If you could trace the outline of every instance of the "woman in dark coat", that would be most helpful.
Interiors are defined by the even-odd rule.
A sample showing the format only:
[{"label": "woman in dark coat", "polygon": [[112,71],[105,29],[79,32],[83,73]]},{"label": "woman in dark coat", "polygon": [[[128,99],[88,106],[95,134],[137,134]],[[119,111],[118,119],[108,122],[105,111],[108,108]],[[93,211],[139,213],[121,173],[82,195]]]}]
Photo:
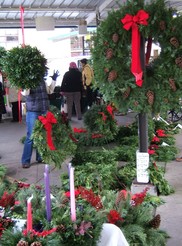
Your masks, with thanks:
[{"label": "woman in dark coat", "polygon": [[6,112],[6,110],[4,100],[5,90],[3,88],[2,82],[0,82],[0,123],[2,123],[2,114],[5,114]]},{"label": "woman in dark coat", "polygon": [[73,105],[74,102],[76,113],[78,120],[80,120],[82,119],[81,114],[81,101],[82,81],[82,73],[79,71],[75,62],[71,62],[69,66],[69,71],[67,71],[64,75],[61,87],[61,94],[65,96],[66,98],[67,106],[68,120],[71,120]]}]

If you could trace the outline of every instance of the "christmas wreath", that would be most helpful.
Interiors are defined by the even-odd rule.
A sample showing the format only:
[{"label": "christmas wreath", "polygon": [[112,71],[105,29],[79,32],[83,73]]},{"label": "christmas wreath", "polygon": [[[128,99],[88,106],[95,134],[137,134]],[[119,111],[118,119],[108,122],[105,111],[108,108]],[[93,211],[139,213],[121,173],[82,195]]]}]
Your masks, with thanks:
[{"label": "christmas wreath", "polygon": [[[106,100],[114,102],[115,106],[125,112],[130,108],[137,112],[158,112],[165,111],[178,106],[181,95],[182,73],[182,34],[181,30],[182,26],[182,17],[173,9],[167,7],[167,3],[163,0],[152,1],[144,5],[144,0],[127,0],[118,10],[110,12],[106,20],[101,23],[93,37],[93,41],[94,45],[92,50],[93,66],[95,74],[95,85],[104,96]],[[152,60],[150,56],[151,50],[152,43],[159,44],[161,51],[158,57]]]},{"label": "christmas wreath", "polygon": [[44,78],[45,75],[47,70],[46,63],[47,65],[47,61],[43,54],[35,47],[32,47],[28,45],[24,47],[15,47],[8,51],[6,55],[3,60],[3,66],[4,72],[8,75],[8,79],[12,85],[13,85],[18,88],[26,89],[33,88],[37,87]]},{"label": "christmas wreath", "polygon": [[86,128],[74,128],[74,137],[78,140],[80,145],[85,145],[89,146],[94,145],[96,146],[108,143],[114,140],[114,139],[117,134],[119,129],[117,123],[117,122],[114,118],[113,107],[110,105],[102,104],[104,105],[94,105],[84,114],[84,118],[83,120]]},{"label": "christmas wreath", "polygon": [[45,162],[49,164],[53,164],[57,167],[60,168],[62,164],[62,162],[66,160],[66,158],[70,157],[74,154],[77,147],[76,142],[75,144],[76,140],[72,135],[72,130],[68,122],[66,115],[63,113],[58,113],[60,112],[54,113],[50,111],[49,110],[45,116],[40,116],[38,120],[36,122],[32,136],[34,143],[35,146]]}]

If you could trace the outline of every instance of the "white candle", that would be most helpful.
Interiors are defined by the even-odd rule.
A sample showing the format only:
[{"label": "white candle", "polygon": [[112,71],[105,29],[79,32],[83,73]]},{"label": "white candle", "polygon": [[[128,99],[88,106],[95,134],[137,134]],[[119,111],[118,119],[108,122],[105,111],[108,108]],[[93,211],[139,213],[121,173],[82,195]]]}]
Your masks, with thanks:
[{"label": "white candle", "polygon": [[74,168],[72,167],[70,167],[70,199],[71,215],[71,219],[72,221],[76,221],[76,208],[75,199],[75,195],[74,180]]}]

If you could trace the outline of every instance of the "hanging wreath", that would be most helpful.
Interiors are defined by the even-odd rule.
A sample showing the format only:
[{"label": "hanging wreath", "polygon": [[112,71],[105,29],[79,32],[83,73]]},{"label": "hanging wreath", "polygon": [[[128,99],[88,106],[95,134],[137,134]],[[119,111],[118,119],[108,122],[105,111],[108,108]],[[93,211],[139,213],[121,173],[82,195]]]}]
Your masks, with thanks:
[{"label": "hanging wreath", "polygon": [[[181,30],[182,26],[182,17],[173,9],[168,7],[164,0],[156,0],[144,5],[144,1],[129,0],[116,11],[111,11],[108,15],[107,19],[102,22],[98,28],[93,38],[94,45],[92,50],[93,66],[95,74],[95,87],[99,88],[101,93],[104,95],[106,101],[112,101],[116,107],[126,112],[130,108],[137,112],[156,112],[165,111],[177,107],[182,93],[181,89],[182,79],[182,34]],[[150,60],[152,43],[158,44],[161,50],[159,55],[156,59]],[[137,47],[145,47],[145,53],[141,59],[142,49]]]},{"label": "hanging wreath", "polygon": [[62,163],[67,159],[65,158],[69,158],[74,155],[75,151],[77,147],[76,143],[76,139],[73,138],[72,134],[72,130],[68,122],[66,115],[63,113],[56,112],[52,111],[48,111],[46,115],[44,116],[40,116],[38,120],[36,122],[32,136],[34,144],[34,145],[40,154],[45,163],[52,164],[59,168],[61,168]]},{"label": "hanging wreath", "polygon": [[44,78],[45,75],[47,70],[46,63],[47,65],[47,61],[43,54],[35,47],[32,47],[28,45],[27,46],[21,47],[15,47],[8,51],[4,59],[3,60],[3,68],[5,73],[6,73],[11,84],[18,88],[26,89],[33,88],[37,87]]}]

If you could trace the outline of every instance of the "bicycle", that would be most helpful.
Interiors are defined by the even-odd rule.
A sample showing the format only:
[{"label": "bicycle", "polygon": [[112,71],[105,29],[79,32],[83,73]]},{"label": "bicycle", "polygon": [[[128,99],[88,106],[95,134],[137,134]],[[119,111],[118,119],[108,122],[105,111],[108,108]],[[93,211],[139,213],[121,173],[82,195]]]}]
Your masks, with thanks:
[{"label": "bicycle", "polygon": [[172,122],[175,123],[173,122],[177,122],[181,120],[182,120],[182,107],[179,111],[175,111],[175,109],[170,110],[168,113],[168,121]]}]

